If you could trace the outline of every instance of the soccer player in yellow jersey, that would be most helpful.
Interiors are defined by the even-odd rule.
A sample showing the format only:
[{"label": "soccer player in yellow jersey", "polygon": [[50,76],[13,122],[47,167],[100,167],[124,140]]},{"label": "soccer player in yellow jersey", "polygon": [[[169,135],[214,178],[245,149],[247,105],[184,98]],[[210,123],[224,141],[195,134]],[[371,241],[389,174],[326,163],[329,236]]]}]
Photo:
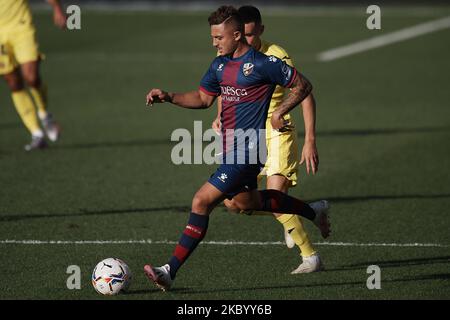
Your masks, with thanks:
[{"label": "soccer player in yellow jersey", "polygon": [[[36,30],[33,23],[30,9],[27,0],[0,0],[0,74],[4,77],[11,92],[12,99],[17,111],[26,127],[30,131],[32,138],[31,143],[25,146],[26,151],[47,147],[44,132],[51,141],[57,141],[59,134],[59,127],[47,110],[47,96],[46,87],[41,78],[39,72],[40,55],[36,38]],[[54,23],[60,28],[64,28],[66,23],[66,17],[58,0],[46,0],[53,8]],[[39,119],[41,122],[43,131],[39,123]],[[27,85],[29,92],[25,89]]]},{"label": "soccer player in yellow jersey", "polygon": [[[266,139],[268,154],[264,170],[260,175],[267,175],[267,189],[275,189],[287,193],[289,188],[297,185],[297,174],[299,163],[299,154],[297,137],[294,124],[289,114],[283,118],[289,122],[291,130],[280,132],[272,129],[271,122],[271,114],[282,103],[285,93],[285,88],[277,86],[272,96],[266,123]],[[298,268],[294,270],[292,274],[313,272],[320,271],[323,267],[319,254],[313,247],[298,215],[283,214],[273,213],[276,218],[284,226],[286,243],[289,248],[298,245],[302,258],[302,262]],[[267,55],[272,55],[281,59],[293,67],[292,61],[284,49],[275,44],[269,43],[261,39],[264,28],[259,10],[253,6],[243,6],[238,9],[245,24],[245,36],[248,43],[256,49]],[[312,93],[301,103],[305,127],[305,140],[300,160],[300,164],[306,163],[307,173],[316,173],[318,169],[319,159],[315,141],[315,103]],[[213,123],[213,127],[216,131],[220,131],[220,123],[221,103],[219,98],[218,105],[218,115]],[[235,209],[233,201],[225,200],[225,205],[231,209]],[[248,214],[255,214],[255,212],[242,212]],[[258,214],[268,214],[262,212]]]}]

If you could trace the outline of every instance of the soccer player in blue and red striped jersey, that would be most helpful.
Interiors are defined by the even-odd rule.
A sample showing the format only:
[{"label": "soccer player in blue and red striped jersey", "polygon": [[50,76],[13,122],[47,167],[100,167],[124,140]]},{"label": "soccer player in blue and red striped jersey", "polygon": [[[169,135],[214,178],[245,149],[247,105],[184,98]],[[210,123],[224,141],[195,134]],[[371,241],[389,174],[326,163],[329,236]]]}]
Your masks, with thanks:
[{"label": "soccer player in blue and red striped jersey", "polygon": [[270,100],[276,85],[280,85],[291,89],[287,97],[272,115],[271,124],[274,130],[284,130],[287,124],[282,117],[309,95],[312,89],[310,82],[301,74],[281,60],[273,56],[267,56],[253,49],[246,41],[244,34],[244,24],[237,10],[231,6],[222,6],[208,17],[213,43],[219,54],[213,61],[201,82],[198,90],[182,93],[167,92],[157,88],[151,89],[147,95],[147,104],[168,102],[185,108],[198,109],[210,107],[220,94],[222,101],[223,156],[222,163],[216,171],[202,187],[195,194],[188,223],[168,263],[160,267],[154,267],[149,264],[144,266],[145,274],[160,288],[166,291],[170,288],[178,270],[205,236],[208,226],[209,216],[213,209],[225,199],[232,199],[239,210],[256,210],[300,215],[312,221],[320,230],[323,237],[329,237],[330,227],[327,214],[328,204],[325,200],[309,204],[277,190],[257,190],[257,177],[264,164],[259,157],[260,147],[265,147],[265,126]]}]

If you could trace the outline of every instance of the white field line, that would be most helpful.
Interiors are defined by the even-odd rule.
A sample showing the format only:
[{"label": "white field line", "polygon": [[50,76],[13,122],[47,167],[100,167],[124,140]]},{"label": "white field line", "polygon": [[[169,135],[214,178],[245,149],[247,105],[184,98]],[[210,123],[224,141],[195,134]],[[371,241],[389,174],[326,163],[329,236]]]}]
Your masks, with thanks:
[{"label": "white field line", "polygon": [[[178,241],[142,239],[144,240],[66,240],[0,240],[0,244],[37,245],[97,245],[120,244],[142,244],[146,245],[150,244],[159,245],[176,245]],[[318,242],[313,245],[326,246],[353,247],[450,247],[450,244],[426,243],[361,243],[339,242]],[[206,245],[231,246],[239,245],[252,246],[270,246],[285,245],[285,243],[280,241],[270,242],[234,241],[228,240],[226,241],[204,241],[199,244]]]},{"label": "white field line", "polygon": [[450,27],[450,16],[444,18],[435,20],[399,30],[394,32],[375,37],[348,45],[325,51],[318,55],[318,60],[323,62],[335,60],[344,57],[373,49],[420,36],[429,33],[448,28]]}]

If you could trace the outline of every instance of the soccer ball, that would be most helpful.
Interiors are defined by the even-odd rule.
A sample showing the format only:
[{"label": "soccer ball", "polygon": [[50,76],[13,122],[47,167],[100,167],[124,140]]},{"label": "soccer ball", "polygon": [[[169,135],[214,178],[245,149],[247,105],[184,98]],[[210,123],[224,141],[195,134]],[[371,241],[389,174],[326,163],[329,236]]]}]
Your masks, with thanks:
[{"label": "soccer ball", "polygon": [[119,259],[115,258],[108,258],[99,262],[94,269],[92,276],[92,282],[93,286],[98,293],[105,295],[116,295],[122,291],[126,291],[129,287],[131,283],[132,276],[131,271],[125,262]]}]

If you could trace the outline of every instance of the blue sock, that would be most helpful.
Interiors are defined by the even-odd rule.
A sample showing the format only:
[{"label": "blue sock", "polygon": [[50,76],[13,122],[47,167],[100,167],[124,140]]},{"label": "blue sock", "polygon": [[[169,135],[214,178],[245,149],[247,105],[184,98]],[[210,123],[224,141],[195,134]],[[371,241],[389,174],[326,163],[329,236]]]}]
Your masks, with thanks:
[{"label": "blue sock", "polygon": [[188,223],[176,247],[172,256],[169,261],[171,278],[174,279],[177,271],[195,249],[200,242],[201,242],[205,235],[208,227],[209,217],[208,215],[201,215],[191,212]]}]

